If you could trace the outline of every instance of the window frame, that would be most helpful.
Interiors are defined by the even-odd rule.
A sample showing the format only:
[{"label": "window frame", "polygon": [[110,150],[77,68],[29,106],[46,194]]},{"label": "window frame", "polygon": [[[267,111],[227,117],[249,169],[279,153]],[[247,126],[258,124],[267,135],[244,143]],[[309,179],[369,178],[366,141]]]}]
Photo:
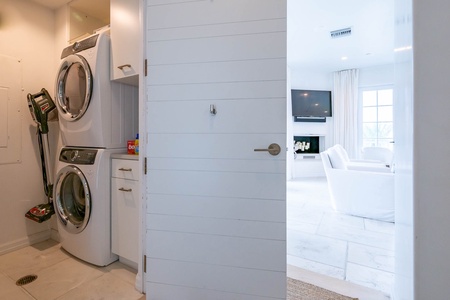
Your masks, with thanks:
[{"label": "window frame", "polygon": [[[392,104],[393,119],[394,119],[394,113],[395,93],[393,84],[389,84],[385,85],[380,85],[360,87],[358,97],[358,149],[359,149],[358,153],[359,157],[364,146],[363,141],[364,140],[363,135],[363,123],[364,125],[363,118],[363,93],[369,91],[373,91],[388,90],[388,89],[392,90],[393,97]],[[394,133],[395,135],[394,121],[392,119],[392,124]],[[377,105],[373,107],[379,107],[378,102],[378,94],[377,96]],[[377,128],[379,122],[377,117],[377,122],[376,120]],[[389,149],[393,150],[393,144]],[[383,106],[391,106],[389,105],[380,105]],[[388,122],[380,122],[383,123],[390,123]],[[394,137],[391,138],[394,140]],[[377,140],[378,142],[378,135]]]}]

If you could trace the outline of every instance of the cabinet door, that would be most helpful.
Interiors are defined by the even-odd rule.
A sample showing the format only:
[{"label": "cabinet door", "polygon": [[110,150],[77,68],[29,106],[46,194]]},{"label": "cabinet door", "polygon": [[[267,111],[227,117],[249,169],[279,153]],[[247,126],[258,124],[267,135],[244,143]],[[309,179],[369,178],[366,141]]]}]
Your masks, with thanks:
[{"label": "cabinet door", "polygon": [[139,212],[138,181],[118,178],[112,178],[111,186],[112,190],[112,252],[133,262],[138,263],[138,238],[139,226],[138,222],[139,218]]},{"label": "cabinet door", "polygon": [[139,34],[140,30],[139,21],[139,0],[111,0],[110,12],[111,42],[111,79],[128,84],[138,85],[139,63]]},{"label": "cabinet door", "polygon": [[139,180],[139,161],[135,160],[113,159],[112,160],[112,165],[111,169],[112,177],[127,179],[134,180]]}]

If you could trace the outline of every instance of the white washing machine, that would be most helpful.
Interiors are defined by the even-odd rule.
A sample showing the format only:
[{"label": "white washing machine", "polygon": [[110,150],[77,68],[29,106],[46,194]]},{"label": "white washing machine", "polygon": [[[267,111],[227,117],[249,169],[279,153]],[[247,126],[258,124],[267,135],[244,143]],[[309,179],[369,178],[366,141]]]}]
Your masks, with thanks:
[{"label": "white washing machine", "polygon": [[63,144],[67,146],[109,148],[119,148],[126,147],[126,141],[133,138],[137,134],[138,120],[138,91],[137,87],[110,81],[110,30],[108,28],[100,30],[91,36],[66,47],[62,52],[60,69],[57,73],[55,99],[59,114],[59,120]]},{"label": "white washing machine", "polygon": [[57,174],[54,185],[54,205],[61,245],[66,251],[82,260],[98,266],[106,266],[119,258],[111,252],[111,215],[110,192],[110,154],[115,153],[123,153],[126,149],[105,149],[62,147],[56,169]]}]

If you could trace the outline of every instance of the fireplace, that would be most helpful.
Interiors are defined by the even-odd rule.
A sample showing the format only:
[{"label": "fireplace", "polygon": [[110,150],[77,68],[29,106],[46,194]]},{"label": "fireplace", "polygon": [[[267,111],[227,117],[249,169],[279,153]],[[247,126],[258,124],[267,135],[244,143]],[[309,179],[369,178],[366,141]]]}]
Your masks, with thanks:
[{"label": "fireplace", "polygon": [[295,153],[300,154],[319,154],[321,150],[320,144],[320,136],[294,136],[294,149]]}]

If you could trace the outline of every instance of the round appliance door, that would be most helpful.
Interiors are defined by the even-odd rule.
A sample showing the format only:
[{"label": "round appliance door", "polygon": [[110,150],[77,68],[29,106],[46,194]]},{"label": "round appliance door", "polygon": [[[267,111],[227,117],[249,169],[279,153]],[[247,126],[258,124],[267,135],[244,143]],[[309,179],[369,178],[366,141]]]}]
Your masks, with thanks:
[{"label": "round appliance door", "polygon": [[55,204],[55,210],[60,222],[66,230],[71,233],[79,233],[83,231],[87,225],[90,217],[91,207],[91,196],[88,183],[82,172],[75,166],[71,165],[65,167],[58,172],[55,187],[55,194],[54,198]]},{"label": "round appliance door", "polygon": [[75,121],[81,118],[88,108],[91,98],[93,77],[87,61],[81,55],[74,54],[66,57],[61,64],[58,74],[56,85],[56,103],[61,117],[68,121]]}]

